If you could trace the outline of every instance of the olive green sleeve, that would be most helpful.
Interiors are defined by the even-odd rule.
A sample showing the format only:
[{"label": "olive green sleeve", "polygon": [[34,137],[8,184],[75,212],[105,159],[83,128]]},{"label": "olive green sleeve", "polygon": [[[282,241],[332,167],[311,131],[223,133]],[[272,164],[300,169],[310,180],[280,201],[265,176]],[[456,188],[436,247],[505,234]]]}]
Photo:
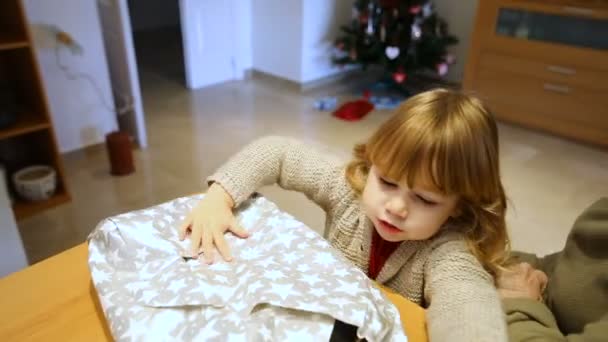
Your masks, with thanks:
[{"label": "olive green sleeve", "polygon": [[587,324],[581,333],[571,334],[565,336],[560,331],[553,315],[546,305],[533,299],[523,298],[510,298],[503,300],[503,307],[507,316],[509,340],[514,342],[518,341],[557,341],[578,342],[605,341],[608,336],[608,314],[598,321]]}]

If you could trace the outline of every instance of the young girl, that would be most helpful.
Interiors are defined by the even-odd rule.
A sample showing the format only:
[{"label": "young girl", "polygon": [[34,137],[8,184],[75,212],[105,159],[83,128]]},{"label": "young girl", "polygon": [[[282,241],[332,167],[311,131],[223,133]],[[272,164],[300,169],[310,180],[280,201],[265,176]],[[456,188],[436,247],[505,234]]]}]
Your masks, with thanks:
[{"label": "young girl", "polygon": [[508,243],[505,222],[506,201],[499,173],[497,126],[488,110],[478,99],[450,90],[438,89],[414,96],[402,104],[391,118],[378,129],[365,144],[354,146],[354,160],[344,167],[303,143],[288,138],[270,137],[255,141],[232,158],[207,180],[212,184],[206,196],[189,215],[179,231],[182,240],[190,233],[193,258],[202,249],[206,261],[212,263],[215,248],[228,262],[232,259],[223,235],[228,230],[241,237],[247,237],[247,233],[236,225],[232,210],[263,185],[278,184],[283,188],[302,192],[327,212],[326,226],[330,243],[373,279],[428,309],[427,318],[430,339],[442,341],[502,341],[507,339],[505,321],[493,279],[505,255]]}]

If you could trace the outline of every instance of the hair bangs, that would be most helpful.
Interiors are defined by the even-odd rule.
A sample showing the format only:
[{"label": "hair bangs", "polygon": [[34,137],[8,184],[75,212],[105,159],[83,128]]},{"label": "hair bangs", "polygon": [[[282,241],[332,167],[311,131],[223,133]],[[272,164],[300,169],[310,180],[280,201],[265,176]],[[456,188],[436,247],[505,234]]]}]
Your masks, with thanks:
[{"label": "hair bangs", "polygon": [[[447,193],[444,182],[439,176],[437,166],[442,165],[437,159],[441,150],[441,143],[435,138],[438,134],[432,134],[433,126],[430,120],[407,120],[397,125],[393,123],[387,126],[385,130],[380,130],[383,134],[371,138],[367,145],[368,157],[372,164],[376,166],[381,174],[392,181],[399,182],[405,181],[411,189],[415,184],[431,190]],[[405,131],[411,134],[401,134]]]}]

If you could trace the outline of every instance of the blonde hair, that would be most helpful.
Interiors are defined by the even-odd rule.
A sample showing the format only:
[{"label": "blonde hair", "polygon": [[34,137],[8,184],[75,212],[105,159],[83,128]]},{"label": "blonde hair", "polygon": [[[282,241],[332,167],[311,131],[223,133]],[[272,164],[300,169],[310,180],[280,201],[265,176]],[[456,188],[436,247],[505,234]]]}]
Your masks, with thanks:
[{"label": "blonde hair", "polygon": [[496,123],[489,111],[480,100],[457,91],[442,88],[422,93],[410,98],[399,106],[392,117],[382,125],[365,144],[355,145],[354,158],[347,167],[346,174],[349,184],[359,195],[363,191],[370,167],[374,164],[388,179],[405,180],[411,188],[418,177],[428,177],[435,187],[444,194],[454,194],[460,196],[459,216],[449,219],[465,234],[470,251],[494,277],[505,261],[509,246],[505,220],[506,198],[500,177],[498,135]]}]

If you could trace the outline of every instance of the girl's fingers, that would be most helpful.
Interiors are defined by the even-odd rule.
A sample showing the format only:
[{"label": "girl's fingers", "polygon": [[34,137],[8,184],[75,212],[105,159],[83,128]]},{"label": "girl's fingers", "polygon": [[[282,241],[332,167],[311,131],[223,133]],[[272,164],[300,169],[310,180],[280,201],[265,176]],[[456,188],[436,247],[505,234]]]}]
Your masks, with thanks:
[{"label": "girl's fingers", "polygon": [[242,227],[240,226],[236,220],[233,220],[233,222],[229,228],[230,231],[235,235],[241,238],[245,238],[249,237],[249,233]]},{"label": "girl's fingers", "polygon": [[224,237],[222,233],[215,233],[214,236],[214,242],[219,252],[222,256],[224,260],[228,262],[232,261],[232,257],[230,251],[230,250]]},{"label": "girl's fingers", "polygon": [[207,232],[206,234],[203,234],[202,240],[204,257],[207,264],[212,264],[213,262],[213,255],[214,251],[213,244],[213,236],[211,232]]},{"label": "girl's fingers", "polygon": [[191,242],[191,257],[195,259],[198,258],[198,251],[201,244],[201,240],[203,231],[202,227],[200,224],[192,227],[192,230],[190,238]]}]

